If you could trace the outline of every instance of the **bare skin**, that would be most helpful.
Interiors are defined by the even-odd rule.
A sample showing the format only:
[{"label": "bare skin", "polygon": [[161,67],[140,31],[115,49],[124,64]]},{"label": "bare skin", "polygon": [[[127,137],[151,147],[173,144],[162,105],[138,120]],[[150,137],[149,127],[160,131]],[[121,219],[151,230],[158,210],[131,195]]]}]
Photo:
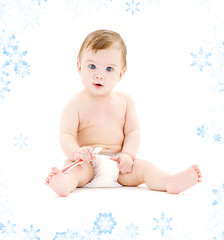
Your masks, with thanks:
[{"label": "bare skin", "polygon": [[[78,187],[82,187],[93,179],[94,171],[90,161],[94,160],[93,155],[93,149],[99,146],[103,148],[102,153],[119,153],[116,157],[110,158],[117,162],[120,170],[118,181],[121,185],[128,186],[138,186],[144,182],[150,190],[164,191],[175,194],[182,192],[200,182],[202,177],[198,165],[194,165],[182,172],[172,175],[161,170],[148,161],[141,160],[136,158],[137,151],[139,146],[140,134],[137,115],[135,109],[134,103],[132,98],[126,94],[114,91],[113,90],[115,86],[121,79],[126,71],[122,64],[121,57],[121,51],[117,48],[111,47],[108,49],[100,50],[96,53],[89,50],[84,51],[82,61],[78,61],[77,66],[85,88],[80,93],[73,97],[64,110],[61,121],[60,134],[62,148],[68,159],[65,166],[79,159],[86,161],[65,174],[63,174],[59,169],[54,167],[46,179],[46,184],[55,192],[60,196],[67,196]],[[113,71],[108,71],[108,66],[113,66]]]}]

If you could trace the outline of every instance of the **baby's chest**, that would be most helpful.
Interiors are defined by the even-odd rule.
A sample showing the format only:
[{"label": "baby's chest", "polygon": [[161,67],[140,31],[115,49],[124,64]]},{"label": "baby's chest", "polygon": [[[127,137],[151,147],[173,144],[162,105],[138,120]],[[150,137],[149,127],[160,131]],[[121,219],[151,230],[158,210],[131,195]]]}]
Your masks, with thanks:
[{"label": "baby's chest", "polygon": [[119,109],[115,109],[117,108],[115,107],[107,106],[109,107],[102,108],[88,109],[86,108],[79,112],[79,121],[80,119],[79,126],[82,128],[86,128],[96,126],[100,128],[101,127],[106,127],[104,126],[113,127],[117,126],[119,127],[123,127],[125,120],[125,109],[120,107]]}]

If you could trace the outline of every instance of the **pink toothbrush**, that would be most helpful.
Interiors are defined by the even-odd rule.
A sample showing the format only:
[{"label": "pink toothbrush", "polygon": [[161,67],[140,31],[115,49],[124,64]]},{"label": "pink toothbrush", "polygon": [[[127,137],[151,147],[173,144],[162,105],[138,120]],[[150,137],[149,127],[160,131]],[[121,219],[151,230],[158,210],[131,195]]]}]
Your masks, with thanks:
[{"label": "pink toothbrush", "polygon": [[[66,173],[72,169],[74,167],[84,162],[84,161],[80,159],[78,160],[62,169],[61,172],[65,174]],[[93,154],[94,155],[98,154],[102,149],[102,147],[98,147],[94,149]]]}]

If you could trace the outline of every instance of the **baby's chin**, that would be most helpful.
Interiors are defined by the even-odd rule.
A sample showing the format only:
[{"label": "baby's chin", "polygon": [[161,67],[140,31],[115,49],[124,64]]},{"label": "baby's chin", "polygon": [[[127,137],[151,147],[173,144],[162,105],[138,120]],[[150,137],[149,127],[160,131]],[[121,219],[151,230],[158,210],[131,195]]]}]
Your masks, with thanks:
[{"label": "baby's chin", "polygon": [[99,88],[94,86],[95,89],[92,89],[88,91],[90,95],[94,96],[95,97],[105,97],[110,95],[112,91],[113,90],[109,91],[109,90],[104,87],[106,86],[99,87]]}]

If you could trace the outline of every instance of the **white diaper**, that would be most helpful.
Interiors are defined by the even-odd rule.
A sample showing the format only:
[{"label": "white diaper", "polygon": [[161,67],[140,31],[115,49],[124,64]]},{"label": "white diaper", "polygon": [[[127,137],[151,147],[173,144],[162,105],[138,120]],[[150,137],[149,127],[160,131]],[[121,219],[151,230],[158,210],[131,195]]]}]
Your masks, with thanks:
[{"label": "white diaper", "polygon": [[99,154],[101,155],[97,155],[95,160],[92,161],[92,163],[94,170],[94,177],[92,180],[92,181],[82,187],[119,187],[121,186],[117,181],[119,174],[119,172],[118,163],[110,159],[111,156],[105,155],[103,155]]}]

